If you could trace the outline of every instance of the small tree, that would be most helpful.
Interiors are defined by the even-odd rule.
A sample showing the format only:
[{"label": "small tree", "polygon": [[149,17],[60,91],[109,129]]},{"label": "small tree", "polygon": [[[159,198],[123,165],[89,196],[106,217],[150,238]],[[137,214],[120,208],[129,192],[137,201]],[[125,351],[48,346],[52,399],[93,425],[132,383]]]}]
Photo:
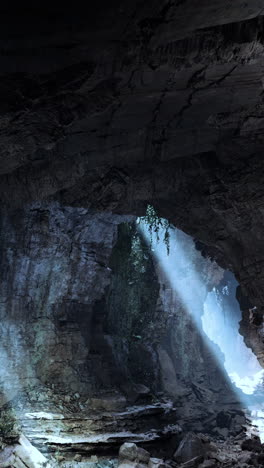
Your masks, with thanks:
[{"label": "small tree", "polygon": [[159,233],[162,229],[164,232],[163,241],[165,244],[167,249],[167,253],[169,256],[170,248],[170,225],[169,221],[163,218],[159,217],[157,213],[152,205],[147,205],[146,214],[145,216],[138,218],[138,224],[142,223],[146,225],[148,229],[150,236],[150,246],[152,246],[153,240],[153,232],[156,236],[157,243],[160,239]]}]

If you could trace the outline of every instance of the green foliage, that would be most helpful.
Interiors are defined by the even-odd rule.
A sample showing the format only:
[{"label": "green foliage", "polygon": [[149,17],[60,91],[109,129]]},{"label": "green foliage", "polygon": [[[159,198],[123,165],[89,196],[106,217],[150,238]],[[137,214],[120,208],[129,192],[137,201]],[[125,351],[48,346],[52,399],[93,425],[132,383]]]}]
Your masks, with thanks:
[{"label": "green foliage", "polygon": [[11,409],[6,409],[1,411],[0,416],[0,436],[3,440],[10,439],[18,439],[19,435],[19,429],[14,411]]},{"label": "green foliage", "polygon": [[147,205],[146,214],[145,216],[138,218],[138,222],[147,225],[150,236],[150,244],[152,247],[153,239],[153,234],[155,234],[158,243],[160,239],[160,229],[164,232],[163,238],[163,242],[165,243],[167,249],[167,253],[169,256],[170,248],[170,224],[168,220],[159,217],[157,213],[152,205]]},{"label": "green foliage", "polygon": [[[111,292],[108,298],[108,321],[109,333],[122,338],[121,344],[125,338],[130,347],[136,342],[144,339],[147,332],[148,323],[152,320],[155,310],[159,287],[153,265],[152,256],[148,245],[134,223],[121,223],[118,228],[118,240],[111,257],[110,266],[113,272]],[[124,353],[123,347],[118,350],[119,353]]]},{"label": "green foliage", "polygon": [[130,258],[133,268],[131,272],[134,280],[141,279],[141,273],[145,273],[146,269],[145,264],[145,259],[140,238],[137,233],[135,234],[134,234],[131,240],[131,247]]}]

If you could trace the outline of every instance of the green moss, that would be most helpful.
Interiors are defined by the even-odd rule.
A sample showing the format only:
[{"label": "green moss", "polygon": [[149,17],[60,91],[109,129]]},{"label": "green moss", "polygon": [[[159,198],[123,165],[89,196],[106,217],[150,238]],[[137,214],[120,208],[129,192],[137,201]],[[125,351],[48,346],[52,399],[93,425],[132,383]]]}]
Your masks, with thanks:
[{"label": "green moss", "polygon": [[14,440],[18,440],[19,436],[19,428],[15,414],[13,410],[11,409],[5,409],[0,412],[0,438],[4,441],[10,440],[10,439]]},{"label": "green moss", "polygon": [[116,356],[122,356],[122,365],[135,382],[143,383],[151,388],[154,383],[156,366],[149,351],[155,341],[155,327],[158,320],[157,302],[160,288],[154,266],[150,249],[138,232],[136,223],[134,224],[123,224],[119,225],[118,239],[111,258],[110,265],[113,272],[111,284],[105,306],[106,312],[106,333],[111,335]]},{"label": "green moss", "polygon": [[108,300],[108,324],[111,334],[118,335],[129,340],[141,340],[147,337],[147,329],[154,319],[156,311],[156,304],[159,290],[159,286],[149,249],[142,238],[137,231],[135,224],[130,224],[124,223],[119,226],[118,240],[111,257],[110,265],[113,271],[113,277],[110,294]]}]

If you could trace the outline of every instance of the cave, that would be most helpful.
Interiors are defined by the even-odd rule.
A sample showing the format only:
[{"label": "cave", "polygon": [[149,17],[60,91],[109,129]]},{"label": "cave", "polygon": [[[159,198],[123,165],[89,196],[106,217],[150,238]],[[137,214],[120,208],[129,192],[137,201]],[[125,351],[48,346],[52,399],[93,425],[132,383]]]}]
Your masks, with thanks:
[{"label": "cave", "polygon": [[263,276],[264,190],[263,151],[264,129],[264,0],[122,0],[64,3],[25,0],[18,5],[11,1],[0,5],[0,260],[0,468],[219,468],[264,466],[264,281]]}]

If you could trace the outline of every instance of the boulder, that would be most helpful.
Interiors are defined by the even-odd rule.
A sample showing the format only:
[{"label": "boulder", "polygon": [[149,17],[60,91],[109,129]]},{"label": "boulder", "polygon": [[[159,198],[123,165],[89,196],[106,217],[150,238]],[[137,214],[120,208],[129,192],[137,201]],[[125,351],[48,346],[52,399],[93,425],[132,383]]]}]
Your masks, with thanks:
[{"label": "boulder", "polygon": [[124,460],[135,461],[137,458],[138,452],[138,448],[136,444],[134,443],[129,443],[127,442],[123,444],[122,445],[119,450],[119,458],[120,460]]},{"label": "boulder", "polygon": [[138,461],[144,463],[148,464],[148,463],[150,459],[150,453],[144,449],[140,447],[137,447],[137,457]]},{"label": "boulder", "polygon": [[244,450],[256,452],[261,452],[262,450],[262,445],[259,436],[255,436],[246,439],[241,443],[241,447],[243,451]]},{"label": "boulder", "polygon": [[214,449],[209,439],[200,434],[195,434],[191,432],[186,434],[175,453],[174,452],[173,458],[176,462],[180,463],[184,463],[195,458],[200,456],[204,457],[207,453]]},{"label": "boulder", "polygon": [[144,464],[148,464],[150,459],[150,454],[144,449],[140,447],[139,447],[134,443],[130,443],[126,442],[120,447],[119,452],[119,459],[121,464],[123,464],[128,461],[135,462],[138,464],[142,463]]}]

